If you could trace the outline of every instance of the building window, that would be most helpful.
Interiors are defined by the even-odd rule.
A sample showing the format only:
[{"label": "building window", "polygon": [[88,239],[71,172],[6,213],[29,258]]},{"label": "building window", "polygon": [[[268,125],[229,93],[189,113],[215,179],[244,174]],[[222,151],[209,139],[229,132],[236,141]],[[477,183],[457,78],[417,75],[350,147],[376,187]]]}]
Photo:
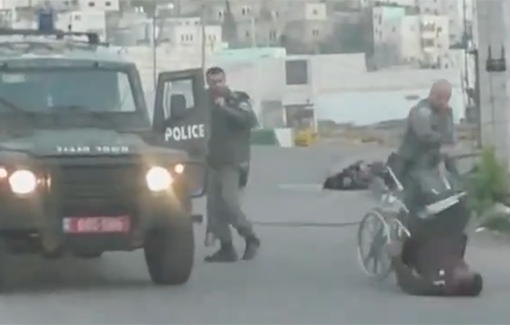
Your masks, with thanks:
[{"label": "building window", "polygon": [[246,38],[250,38],[251,35],[249,31],[246,31],[245,34]]},{"label": "building window", "polygon": [[273,11],[273,17],[278,18],[279,16],[279,15],[278,11]]},{"label": "building window", "polygon": [[315,29],[312,30],[312,35],[315,36],[319,36],[319,30]]},{"label": "building window", "polygon": [[67,6],[71,5],[70,4],[69,1],[64,1],[64,5]]},{"label": "building window", "polygon": [[78,4],[78,0],[72,0],[71,3],[73,6],[79,5]]},{"label": "building window", "polygon": [[434,47],[435,44],[433,39],[426,39],[422,40],[422,46],[427,48],[432,47]]},{"label": "building window", "polygon": [[269,35],[270,40],[275,40],[277,37],[277,33],[275,31],[271,31],[270,30]]},{"label": "building window", "polygon": [[436,27],[435,23],[431,21],[427,21],[422,23],[422,30],[425,32],[431,32],[435,31]]},{"label": "building window", "polygon": [[81,19],[81,15],[77,14],[78,15],[75,15],[73,20],[78,21],[82,20]]},{"label": "building window", "polygon": [[110,7],[111,6],[111,2],[110,1],[106,1],[105,4],[106,7]]},{"label": "building window", "polygon": [[181,35],[181,41],[193,41],[193,35],[191,34],[183,34],[185,35]]},{"label": "building window", "polygon": [[314,15],[318,15],[318,11],[315,9],[313,9],[312,14]]},{"label": "building window", "polygon": [[91,1],[92,2],[88,2],[88,6],[90,7],[94,7],[95,6],[95,2]]},{"label": "building window", "polygon": [[308,84],[308,66],[306,60],[290,60],[286,62],[285,66],[286,70],[286,85],[304,85]]},{"label": "building window", "polygon": [[218,11],[218,16],[220,19],[223,18],[223,14],[224,15],[223,11]]},{"label": "building window", "polygon": [[248,15],[250,12],[251,11],[249,7],[243,7],[241,10],[242,15]]}]

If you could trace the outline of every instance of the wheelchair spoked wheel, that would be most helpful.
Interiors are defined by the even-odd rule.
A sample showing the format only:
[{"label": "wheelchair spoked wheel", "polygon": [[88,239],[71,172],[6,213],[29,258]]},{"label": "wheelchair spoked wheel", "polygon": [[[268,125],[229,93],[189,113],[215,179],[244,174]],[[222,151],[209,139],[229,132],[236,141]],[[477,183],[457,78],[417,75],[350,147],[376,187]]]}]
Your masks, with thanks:
[{"label": "wheelchair spoked wheel", "polygon": [[388,220],[388,224],[390,231],[390,236],[391,240],[399,240],[401,241],[411,237],[410,231],[406,228],[400,220],[396,218],[392,218]]},{"label": "wheelchair spoked wheel", "polygon": [[392,265],[391,260],[386,250],[386,248],[392,237],[390,226],[383,214],[379,209],[373,209],[366,214],[359,225],[358,232],[358,261],[363,271],[368,277],[381,281],[388,277],[392,270]]}]

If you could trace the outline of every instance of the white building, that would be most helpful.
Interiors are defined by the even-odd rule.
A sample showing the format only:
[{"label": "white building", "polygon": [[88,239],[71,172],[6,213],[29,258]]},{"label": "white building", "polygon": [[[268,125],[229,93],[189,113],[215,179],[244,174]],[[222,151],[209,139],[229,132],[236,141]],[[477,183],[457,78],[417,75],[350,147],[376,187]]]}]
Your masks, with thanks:
[{"label": "white building", "polygon": [[56,24],[56,28],[67,31],[84,32],[94,32],[98,34],[103,41],[106,37],[106,12],[102,10],[81,10],[77,11],[74,11],[62,13],[59,14]]},{"label": "white building", "polygon": [[402,18],[398,32],[400,42],[399,47],[401,59],[405,62],[420,62],[425,65],[443,68],[448,68],[451,64],[449,56],[450,39],[449,36],[449,20],[447,16],[425,15],[416,15],[414,16],[406,16]]},{"label": "white building", "polygon": [[[78,6],[80,10],[93,10],[114,11],[118,11],[119,9],[119,4],[120,0],[78,0]],[[63,0],[65,1],[63,2],[71,2],[69,1]]]},{"label": "white building", "polygon": [[413,7],[417,5],[417,1],[420,1],[418,0],[359,0],[360,2],[360,6],[363,7],[368,7],[373,6],[377,3],[381,5],[390,4],[392,4],[402,6],[406,6]]},{"label": "white building", "polygon": [[286,19],[285,33],[286,37],[304,43],[302,44],[310,49],[308,50],[316,50],[317,45],[331,35],[332,23],[328,16],[326,4],[309,1],[310,2],[297,2],[290,7],[293,10],[289,10]]},{"label": "white building", "polygon": [[[29,0],[0,0],[0,9],[4,10],[9,9],[26,8],[32,5],[32,1]],[[39,1],[37,0],[33,1],[36,5]]]},{"label": "white building", "polygon": [[[463,7],[464,1],[468,7],[472,1],[456,0],[458,1],[450,0],[445,0],[441,1],[435,0],[418,0],[418,4],[420,8],[420,13],[427,15],[440,15],[448,17],[448,22],[450,43],[452,44],[457,43],[462,41],[462,37],[464,30],[464,11]],[[466,14],[471,11],[467,9]]]},{"label": "white building", "polygon": [[431,15],[406,15],[406,9],[401,7],[380,6],[382,7],[374,7],[372,11],[373,25],[374,49],[378,66],[385,66],[397,64],[414,64],[424,66],[448,67],[450,64],[448,55],[450,46],[449,17],[445,16]]},{"label": "white building", "polygon": [[373,33],[374,55],[374,62],[377,68],[380,68],[400,64],[401,62],[399,47],[401,42],[400,27],[401,21],[406,13],[405,8],[401,7],[380,6],[372,8],[372,23]]},{"label": "white building", "polygon": [[50,4],[54,9],[59,10],[94,10],[117,11],[119,10],[119,0],[0,0],[0,9],[12,9],[35,8],[46,4]]},{"label": "white building", "polygon": [[[170,18],[165,20],[164,28],[161,32],[160,39],[168,40],[168,42],[177,48],[188,48],[201,50],[202,42],[202,29],[199,17],[191,17],[189,18]],[[222,39],[222,29],[220,25],[205,25],[204,27],[205,45],[206,49],[212,52],[214,52],[225,47]]]},{"label": "white building", "polygon": [[376,0],[360,0],[364,6],[371,6],[375,3],[385,3],[402,6],[416,10],[416,13],[424,15],[434,15],[447,16],[448,18],[450,43],[453,44],[461,41],[464,30],[464,19],[471,22],[473,18],[473,0]]}]

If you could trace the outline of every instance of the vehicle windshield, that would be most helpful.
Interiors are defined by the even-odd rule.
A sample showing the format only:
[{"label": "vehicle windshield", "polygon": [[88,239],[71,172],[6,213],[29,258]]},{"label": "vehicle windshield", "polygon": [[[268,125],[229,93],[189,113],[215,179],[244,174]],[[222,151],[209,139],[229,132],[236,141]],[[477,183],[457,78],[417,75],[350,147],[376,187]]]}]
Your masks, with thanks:
[{"label": "vehicle windshield", "polygon": [[0,73],[0,97],[3,101],[0,105],[0,115],[4,112],[12,112],[13,110],[26,111],[33,113],[59,113],[73,108],[83,112],[127,113],[136,111],[136,105],[129,79],[129,75],[122,71],[94,69],[68,69],[60,69],[24,70]]}]

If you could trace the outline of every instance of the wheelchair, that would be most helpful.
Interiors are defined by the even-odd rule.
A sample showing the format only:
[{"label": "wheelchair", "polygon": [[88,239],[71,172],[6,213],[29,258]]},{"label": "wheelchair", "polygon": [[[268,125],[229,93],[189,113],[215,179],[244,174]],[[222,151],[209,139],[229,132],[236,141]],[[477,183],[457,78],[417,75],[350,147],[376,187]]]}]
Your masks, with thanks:
[{"label": "wheelchair", "polygon": [[[385,280],[392,271],[392,263],[387,251],[387,245],[391,242],[397,240],[402,241],[412,236],[407,221],[411,212],[404,202],[404,187],[396,175],[401,175],[394,170],[402,170],[398,165],[399,159],[395,154],[391,154],[384,169],[375,179],[371,187],[372,191],[376,193],[381,193],[377,206],[366,213],[359,225],[357,238],[358,242],[357,257],[361,268],[368,277],[378,280]],[[455,190],[443,171],[447,171],[444,163],[440,170],[440,180],[449,194],[445,197],[440,196],[440,192],[435,193],[433,188],[434,200],[428,203],[420,210],[419,215],[423,220],[429,220],[441,215],[459,202],[467,193]],[[438,221],[446,219],[439,217]],[[428,191],[423,194],[427,195]]]},{"label": "wheelchair", "polygon": [[[389,243],[395,240],[402,240],[411,236],[410,232],[404,224],[409,212],[402,199],[404,189],[391,167],[387,165],[381,176],[376,178],[374,186],[378,187],[377,189],[371,188],[376,192],[382,192],[378,206],[372,209],[366,213],[359,225],[357,237],[358,241],[357,257],[361,268],[368,277],[378,280],[383,280],[387,278],[392,271],[392,266],[390,258],[387,253],[386,248]],[[367,237],[366,230],[370,231]],[[364,240],[368,239],[368,245]]]}]

